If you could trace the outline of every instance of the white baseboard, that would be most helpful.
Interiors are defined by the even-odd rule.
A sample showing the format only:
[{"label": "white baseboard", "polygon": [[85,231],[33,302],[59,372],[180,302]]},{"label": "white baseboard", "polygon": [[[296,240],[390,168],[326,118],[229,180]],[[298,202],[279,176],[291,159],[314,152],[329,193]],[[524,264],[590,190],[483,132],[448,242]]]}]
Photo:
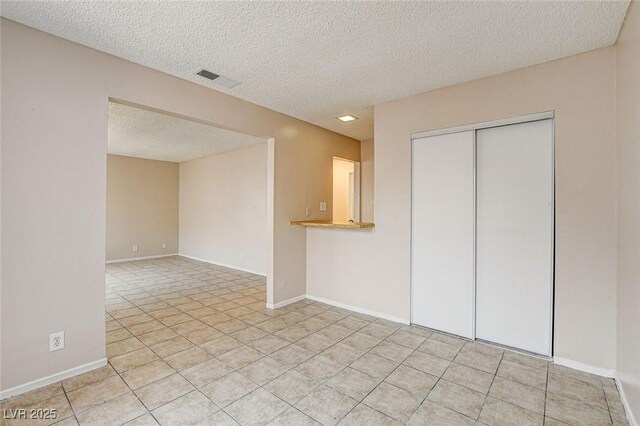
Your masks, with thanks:
[{"label": "white baseboard", "polygon": [[615,379],[622,403],[624,407],[630,426],[637,426],[639,425],[635,417],[631,406],[624,389],[621,378],[618,372],[615,373]]},{"label": "white baseboard", "polygon": [[107,264],[121,263],[135,261],[142,260],[155,259],[169,257],[178,255],[178,253],[171,253],[173,254],[168,254],[149,256],[138,257],[130,258],[118,259],[114,260],[106,261]]},{"label": "white baseboard", "polygon": [[308,299],[323,303],[345,309],[353,311],[359,313],[372,316],[383,319],[404,324],[406,325],[410,325],[410,321],[406,319],[387,314],[374,311],[346,304],[323,298],[307,294],[306,296]]},{"label": "white baseboard", "polygon": [[210,264],[224,267],[233,269],[244,272],[250,273],[252,274],[266,277],[266,273],[247,269],[243,268],[233,265],[225,264],[217,262],[188,255],[182,253],[178,253],[177,255],[183,257],[194,260],[204,262]]},{"label": "white baseboard", "polygon": [[266,304],[266,308],[269,309],[275,309],[280,308],[307,298],[306,295],[303,294],[275,304],[267,303]]},{"label": "white baseboard", "polygon": [[26,383],[15,387],[0,391],[0,400],[28,392],[60,381],[107,365],[107,359],[104,358],[99,360],[78,366],[49,376]]},{"label": "white baseboard", "polygon": [[594,366],[576,361],[564,358],[554,356],[552,361],[556,364],[600,376],[611,378],[615,378],[616,370],[599,367]]}]

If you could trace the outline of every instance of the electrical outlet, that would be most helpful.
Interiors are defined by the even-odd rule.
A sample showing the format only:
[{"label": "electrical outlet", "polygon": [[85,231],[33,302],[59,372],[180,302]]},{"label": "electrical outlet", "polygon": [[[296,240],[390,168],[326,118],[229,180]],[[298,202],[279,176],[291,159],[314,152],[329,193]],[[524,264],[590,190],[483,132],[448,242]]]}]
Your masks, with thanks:
[{"label": "electrical outlet", "polygon": [[311,208],[307,207],[305,209],[305,215],[306,217],[310,217],[311,213],[310,215],[310,209]]},{"label": "electrical outlet", "polygon": [[64,348],[65,347],[64,336],[64,331],[59,332],[50,334],[49,344],[49,348],[50,352],[60,350]]},{"label": "electrical outlet", "polygon": [[320,211],[322,212],[326,212],[327,210],[327,203],[325,202],[320,202]]},{"label": "electrical outlet", "polygon": [[132,251],[135,252],[139,251],[138,250],[138,246],[137,245],[133,245],[132,247]]},{"label": "electrical outlet", "polygon": [[167,248],[167,244],[166,243],[162,243],[162,248],[165,249]]}]

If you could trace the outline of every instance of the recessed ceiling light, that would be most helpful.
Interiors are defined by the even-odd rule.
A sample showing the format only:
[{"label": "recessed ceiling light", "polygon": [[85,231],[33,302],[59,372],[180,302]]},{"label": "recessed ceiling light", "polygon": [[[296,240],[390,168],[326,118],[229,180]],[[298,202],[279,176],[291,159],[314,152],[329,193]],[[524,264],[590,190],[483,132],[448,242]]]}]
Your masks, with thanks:
[{"label": "recessed ceiling light", "polygon": [[343,116],[337,117],[337,119],[344,122],[348,122],[353,121],[358,119],[359,118],[351,115],[345,115]]}]

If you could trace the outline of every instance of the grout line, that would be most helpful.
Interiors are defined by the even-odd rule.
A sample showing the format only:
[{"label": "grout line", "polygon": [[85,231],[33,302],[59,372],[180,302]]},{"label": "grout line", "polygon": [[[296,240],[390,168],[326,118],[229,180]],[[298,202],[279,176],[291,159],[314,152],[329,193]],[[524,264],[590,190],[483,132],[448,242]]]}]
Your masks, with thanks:
[{"label": "grout line", "polygon": [[545,392],[545,399],[543,409],[543,423],[547,417],[546,414],[548,397],[549,391],[548,392],[549,382],[549,365],[547,365],[546,375]]},{"label": "grout line", "polygon": [[[164,377],[158,380],[148,383],[140,388],[150,385],[159,381],[174,374],[177,374],[192,385],[194,389],[191,391],[186,394],[193,392],[193,391],[197,391],[208,399],[217,407],[221,410],[224,411],[224,410],[212,401],[206,394],[202,393],[202,391],[178,371],[172,368],[175,372],[169,376]],[[144,364],[134,367],[125,371],[125,372],[122,372],[122,374],[116,371],[116,372],[125,383],[140,402],[147,412],[148,413],[157,421],[156,417],[154,416],[152,412],[140,399],[133,389],[124,380],[122,376],[126,371],[128,371],[141,366],[149,364],[149,363],[157,361],[158,360],[154,360]],[[159,359],[166,363],[166,362],[163,357],[161,357],[154,351],[149,346],[138,339],[138,336],[134,335],[134,337],[144,345],[144,347],[150,350],[157,356],[159,357]],[[176,306],[181,306],[182,304],[178,305],[168,305],[176,309],[182,313],[183,313],[193,319],[202,322],[198,319],[193,317],[186,312],[181,310]],[[177,333],[176,331],[171,328],[173,326],[168,326],[161,321],[157,319],[152,317],[154,319],[151,319],[159,322],[162,323],[163,327],[166,328],[170,329],[177,334],[183,337],[184,337],[181,333]],[[132,301],[128,299],[124,296],[117,293],[119,297],[120,297],[126,300],[127,300],[127,302],[131,303],[139,309],[140,309],[138,305],[135,304],[135,301]],[[155,409],[159,408],[180,398],[185,395],[182,395],[170,401],[168,401],[161,405],[155,408]],[[114,318],[118,323],[119,324],[130,333],[132,333],[131,332],[128,327],[125,326],[119,321]],[[196,300],[182,294],[182,293],[178,293],[183,297],[185,297],[193,302],[195,302],[200,303],[196,301]],[[200,346],[191,341],[188,341],[194,345],[194,346],[191,347],[198,347]],[[122,354],[119,354],[118,356],[133,352],[134,351],[130,351]],[[151,315],[149,315],[149,312],[143,311],[143,312],[151,317]],[[133,324],[129,327],[132,327],[139,324]],[[138,323],[141,324],[148,322],[152,322],[150,321],[145,321],[147,322]],[[178,351],[180,352],[176,352],[176,353],[180,353],[184,351]],[[166,355],[168,356],[175,355],[173,354],[169,354],[171,355]],[[174,324],[174,326],[180,324],[179,322],[178,324]],[[151,295],[151,297],[156,297],[152,295]],[[114,367],[109,363],[111,365],[112,369]],[[140,349],[135,349],[138,350],[143,348],[138,348]],[[190,303],[192,302],[188,302],[186,303]],[[110,315],[112,318],[114,317]],[[208,324],[206,325],[210,327]],[[155,330],[153,331],[157,331],[159,330]],[[144,333],[142,334],[146,334],[148,333]],[[157,342],[155,343],[159,343],[161,342]],[[227,415],[229,414],[225,412]],[[214,414],[216,413],[212,413],[212,415]],[[162,302],[166,303],[165,301]],[[222,333],[225,334],[226,336],[226,333]],[[167,294],[169,293],[164,293]],[[207,305],[202,305],[205,306]],[[151,311],[154,312],[156,311]],[[175,314],[178,315],[180,314]],[[125,318],[127,317],[122,317]],[[168,340],[170,339],[165,339]],[[189,349],[184,349],[187,350]],[[212,354],[207,354],[210,355]]]},{"label": "grout line", "polygon": [[[390,372],[380,379],[373,378],[379,382],[362,398],[356,399],[345,395],[356,402],[353,408],[346,413],[341,419],[345,418],[357,407],[362,404],[375,411],[391,418],[394,418],[364,403],[365,399],[383,383],[390,385],[415,395],[410,391],[385,381],[410,357],[417,352],[426,354],[445,360],[449,363],[443,374],[438,377],[433,386],[422,399],[418,407],[412,414],[409,420],[426,401],[441,380],[450,381],[443,377],[455,362],[456,358],[470,341],[459,339],[464,342],[451,360],[426,352],[420,351],[419,347],[434,336],[437,331],[427,330],[432,333],[415,348],[406,346],[389,340],[392,335],[405,329],[401,326],[394,326],[392,332],[383,338],[369,335],[362,331],[373,323],[386,327],[385,321],[367,316],[366,324],[356,329],[343,326],[337,323],[347,318],[361,318],[357,313],[341,308],[325,305],[319,302],[309,301],[301,305],[294,304],[278,309],[279,315],[266,315],[264,306],[258,310],[246,307],[255,303],[241,305],[219,312],[214,306],[227,303],[235,303],[234,300],[246,297],[251,297],[261,304],[265,299],[256,298],[255,295],[264,295],[264,279],[252,279],[250,274],[235,274],[231,268],[212,268],[199,266],[200,262],[188,261],[176,257],[157,260],[142,261],[126,265],[110,265],[106,274],[107,281],[116,280],[106,284],[107,300],[113,300],[112,306],[123,304],[129,305],[111,312],[135,307],[142,312],[117,319],[107,310],[106,320],[113,320],[123,329],[133,335],[110,343],[117,343],[129,338],[134,338],[144,346],[115,356],[125,355],[144,348],[150,350],[158,359],[127,369],[121,373],[115,370],[109,359],[108,364],[122,380],[125,373],[134,369],[159,360],[166,364],[165,358],[196,348],[202,349],[201,345],[187,338],[188,331],[178,332],[172,328],[193,320],[203,323],[209,328],[219,331],[221,335],[204,343],[223,337],[235,338],[231,335],[253,327],[267,333],[257,339],[239,340],[240,346],[254,349],[250,344],[264,337],[273,336],[286,341],[286,346],[267,354],[259,351],[260,357],[247,365],[251,365],[267,357],[274,359],[271,355],[292,345],[299,346],[312,353],[311,357],[290,367],[281,373],[270,379],[262,386],[240,372],[246,365],[237,368],[229,366],[217,357],[237,349],[237,347],[217,356],[207,352],[208,359],[203,362],[215,359],[229,367],[231,372],[202,386],[206,386],[232,373],[241,374],[256,385],[255,389],[232,402],[224,408],[219,406],[207,395],[181,373],[201,362],[180,371],[171,367],[173,371],[170,375],[148,383],[137,389],[140,389],[177,374],[194,388],[186,393],[162,404],[154,409],[159,408],[195,391],[199,392],[220,409],[210,415],[221,411],[231,418],[235,418],[224,409],[259,389],[263,389],[285,403],[287,407],[283,412],[291,407],[307,416],[310,416],[268,390],[263,386],[292,371],[308,376],[297,370],[299,366],[311,360],[319,355],[328,358],[324,353],[357,333],[361,333],[381,340],[349,364],[334,361],[342,367],[339,372],[323,381],[317,380],[320,384],[300,399],[302,400],[322,386],[344,395],[327,384],[330,379],[350,367],[363,374],[367,374],[350,365],[368,354],[375,355],[397,364]],[[170,340],[170,338],[148,345],[141,341],[139,337],[159,331],[168,329],[187,340],[192,346],[161,358],[150,346]],[[303,340],[335,325],[339,325],[350,332],[336,341],[331,337],[332,344],[319,350],[311,350],[297,344]],[[228,320],[212,325],[202,321],[203,316],[195,317],[189,313],[206,307],[222,314],[243,306],[253,312],[236,317],[232,314]],[[283,339],[275,334],[282,330],[302,324],[315,318],[328,322],[319,328],[312,327],[314,331],[294,341]],[[370,352],[384,342],[408,348],[412,351],[399,362],[382,355]],[[176,315],[184,315],[191,319],[169,326],[160,320],[174,315],[158,318],[153,317],[151,313],[171,307],[177,311]],[[162,328],[137,335],[132,334],[130,328],[152,321],[156,321],[162,324]],[[232,321],[239,321],[247,326],[239,330],[227,332],[217,329],[215,325]],[[273,332],[257,326],[262,323],[276,320],[282,318],[286,326]],[[500,360],[477,417],[481,414],[496,378],[498,370],[504,360],[504,348],[499,356]],[[143,314],[149,316],[151,320],[125,326],[120,322],[127,318]],[[263,321],[250,323],[240,318],[260,312],[268,318]],[[549,363],[547,365],[545,391],[545,402],[543,418],[546,417],[546,405],[549,393],[548,388],[550,373]],[[135,418],[143,417],[147,412],[155,419],[154,415],[144,404],[125,380],[126,385],[146,410],[146,413]],[[146,312],[144,306],[162,302],[165,307]],[[321,311],[312,314],[298,312],[315,305]],[[209,298],[217,298],[223,301],[209,305],[199,302]],[[78,419],[63,385],[62,388],[74,418]],[[197,302],[200,307],[184,311],[180,307]],[[614,421],[606,392],[604,394],[610,419]],[[183,298],[187,302],[174,305],[170,301]],[[324,318],[330,313],[340,315],[340,319]],[[458,386],[478,392],[464,385],[452,382]],[[300,320],[295,317],[290,314],[302,315]],[[441,406],[458,413],[457,410],[441,405]],[[600,382],[601,388],[604,393],[604,383]],[[360,353],[361,349],[351,347]],[[459,413],[467,418],[472,418],[465,414]],[[228,300],[225,296],[234,297]],[[93,409],[101,404],[88,408]],[[490,356],[479,351],[483,355]],[[288,319],[293,317],[294,321]]]},{"label": "grout line", "polygon": [[64,419],[60,419],[60,421],[65,420],[71,417],[73,417],[79,425],[79,421],[77,419],[77,415],[74,408],[73,407],[68,396],[67,392],[62,383],[62,381],[61,381],[59,382],[62,388],[63,392],[64,395],[68,403],[72,413],[72,415]]},{"label": "grout line", "polygon": [[482,412],[485,406],[486,402],[489,397],[489,394],[497,376],[497,373],[502,362],[504,358],[504,351],[503,351],[500,356],[500,361],[493,376],[491,384],[488,390],[479,413],[478,414],[477,420],[479,419]]},{"label": "grout line", "polygon": [[[186,380],[193,386],[194,386],[194,390],[196,390],[201,393],[200,389],[187,379],[178,371],[175,372],[178,374]],[[229,413],[225,411],[223,407],[220,407],[205,394],[202,394],[210,400],[221,410],[232,418],[234,417],[229,414]],[[181,310],[180,309],[176,307],[176,309],[177,309],[194,319],[201,322],[200,319],[196,318],[193,317],[186,312]],[[257,360],[253,361],[255,362],[268,356],[262,353],[261,352],[262,357]],[[242,345],[244,346],[251,347],[247,345],[247,343],[251,343],[251,341],[247,342],[242,342],[241,340]],[[238,372],[240,374],[238,370],[240,370],[232,367],[232,371],[234,372]],[[167,326],[163,324],[166,328],[170,328],[171,330],[175,332],[176,331],[172,329],[171,326]],[[256,383],[256,386],[258,386],[258,388],[264,389],[264,387]],[[224,335],[229,336],[229,334],[228,334],[216,329],[216,330],[221,332]],[[247,323],[249,327],[253,327],[254,325]],[[215,329],[215,327],[213,326],[209,326],[209,325],[205,323],[208,327],[211,327]],[[194,347],[200,347],[196,343]],[[184,337],[181,333],[177,333],[177,334],[182,336]],[[197,302],[195,299],[189,298],[190,299]],[[216,358],[217,359],[216,357],[212,356],[212,358]],[[241,398],[245,396],[247,395],[243,395]],[[146,344],[144,345],[147,347],[148,347]],[[207,306],[208,307],[207,305],[203,305],[203,306]],[[248,296],[250,295],[246,295],[244,296]],[[192,343],[195,343],[193,342],[189,341]],[[289,406],[288,402],[287,405],[288,406]],[[285,402],[286,404],[286,401],[282,401]],[[284,373],[285,372],[281,373],[284,374]],[[233,300],[235,299],[230,299]],[[179,306],[181,305],[176,305]],[[238,318],[233,318],[236,319]],[[268,335],[271,333],[267,334]],[[256,340],[258,339],[253,339]],[[189,349],[184,349],[187,350]],[[176,352],[179,353],[181,352]],[[210,355],[212,354],[207,354]],[[172,355],[167,355],[170,356]],[[186,297],[188,297],[187,295]],[[222,303],[224,303],[223,301]],[[231,374],[230,372],[229,374]],[[251,380],[250,378],[249,380]],[[239,397],[238,399],[240,399]],[[168,401],[167,403],[169,403]],[[230,403],[229,405],[231,405]],[[157,356],[157,353],[156,354]]]},{"label": "grout line", "polygon": [[[466,341],[461,348],[457,351],[452,360],[447,360],[449,359],[439,357],[430,353],[429,355],[442,359],[449,361],[449,364],[441,376],[439,376],[437,381],[425,397],[421,405],[428,400],[428,396],[432,393],[440,381],[443,380],[449,382],[445,379],[443,377],[446,372],[454,362],[456,357],[460,352],[466,343]],[[435,402],[429,400],[429,402],[439,405],[445,408],[472,420],[477,421],[477,418],[475,419],[469,416],[454,409]],[[457,385],[459,386],[466,387],[461,385]],[[456,383],[450,382],[456,385]],[[477,416],[479,417],[480,412]],[[485,398],[486,401],[486,395]],[[443,343],[445,342],[440,342]],[[464,364],[459,364],[462,365]],[[468,367],[471,368],[473,367]],[[488,390],[487,393],[488,395]],[[484,402],[483,405],[484,407]]]},{"label": "grout line", "polygon": [[[326,350],[334,346],[338,343],[339,343],[343,340],[359,331],[363,328],[367,326],[368,324],[362,327],[357,330],[353,330],[349,329],[351,332],[349,334],[328,347],[323,349],[323,350],[316,352],[312,358],[323,353]],[[328,328],[329,327],[342,319],[343,319],[349,316],[350,315],[345,315],[344,317],[339,320],[331,322],[324,327],[321,327],[321,328],[314,331],[305,337],[307,337],[315,333],[317,333],[324,329]],[[390,375],[402,364],[400,362],[389,374],[382,379],[379,383],[381,383]],[[304,320],[302,321],[306,321],[306,320],[322,314],[328,311],[331,311],[331,309],[329,309],[316,315],[312,315],[312,316],[307,318]],[[304,339],[304,337],[300,339],[299,339],[294,342],[289,342],[289,345],[299,341],[300,340]],[[375,346],[377,346],[382,342],[386,340],[389,336],[385,337],[387,338],[380,340],[382,341]],[[183,311],[176,307],[176,309],[178,309],[186,314],[190,316],[189,314]],[[326,380],[325,382],[321,382],[321,385],[325,385],[326,387]],[[373,348],[370,348],[365,354],[370,352]],[[249,346],[246,344],[251,342],[242,342],[243,344]],[[230,415],[230,414],[226,412],[223,408],[221,408],[226,414]],[[264,389],[265,388],[261,386],[256,383],[259,387],[260,388]],[[358,401],[357,400],[356,406],[360,403],[362,402]],[[235,371],[239,373],[238,369],[234,369],[233,371]],[[120,297],[122,297],[129,301],[126,297],[122,296]],[[228,336],[230,334],[224,333],[222,333]],[[345,370],[343,369],[348,367],[349,366],[345,366],[342,370]],[[249,324],[249,326],[254,326],[253,324]],[[269,333],[268,335],[273,335],[273,333]],[[135,305],[135,302],[130,301],[132,303]],[[295,312],[295,310],[291,310],[291,312]],[[415,348],[413,352],[412,350],[412,353],[415,352]],[[199,321],[197,318],[193,318],[195,319]],[[297,368],[295,367],[291,368],[293,369]],[[291,405],[287,403],[287,405],[291,406]],[[190,299],[195,301],[195,300],[190,298]],[[260,358],[261,359],[265,358],[264,357]],[[284,371],[281,375],[285,373]],[[364,399],[363,397],[363,401],[366,397],[366,395]],[[176,331],[172,329],[174,332]],[[347,412],[347,414],[345,416],[349,414]],[[291,370],[286,370],[288,371],[292,370],[290,369]],[[268,391],[266,388],[265,391],[266,389],[268,393]],[[290,327],[290,325],[287,326]],[[212,327],[215,328],[215,326]],[[279,374],[278,378],[280,376]],[[284,401],[285,403],[287,402],[285,401]],[[232,418],[234,417],[232,416],[231,416]],[[311,351],[314,352],[316,351]],[[187,295],[186,297],[188,297]],[[231,300],[233,300],[232,298]],[[177,306],[179,306],[178,304]],[[237,319],[236,317],[235,319]],[[171,328],[170,326],[169,328]],[[218,331],[220,331],[219,329]],[[179,332],[178,334],[180,334]],[[256,340],[255,338],[254,340]],[[257,359],[256,361],[258,361]],[[304,362],[306,362],[305,360]],[[300,365],[299,363],[298,365]],[[182,377],[184,377],[183,375]],[[395,333],[395,330],[394,331]],[[363,355],[364,357],[364,354]],[[277,398],[277,395],[276,396]]]},{"label": "grout line", "polygon": [[[133,396],[137,399],[147,412],[147,413],[151,413],[150,412],[145,405],[140,399],[138,396],[128,383],[124,379],[120,373],[115,370],[115,369],[108,360],[108,364],[113,368],[116,373],[129,389]],[[128,421],[130,421],[136,419],[136,418],[144,416],[146,413],[132,419]],[[116,398],[112,398],[110,401]],[[101,405],[103,404],[98,404]]]}]

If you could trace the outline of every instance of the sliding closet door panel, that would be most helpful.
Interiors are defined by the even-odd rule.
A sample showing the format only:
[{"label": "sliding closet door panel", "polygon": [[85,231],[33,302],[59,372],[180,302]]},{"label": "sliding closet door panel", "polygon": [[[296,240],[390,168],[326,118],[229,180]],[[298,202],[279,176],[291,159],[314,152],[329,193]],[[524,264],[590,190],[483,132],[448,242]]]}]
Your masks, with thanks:
[{"label": "sliding closet door panel", "polygon": [[553,128],[552,119],[534,122],[479,130],[476,135],[477,145],[477,205],[476,242],[477,246],[476,281],[476,338],[551,356],[553,242]]},{"label": "sliding closet door panel", "polygon": [[413,141],[412,232],[412,323],[471,338],[473,337],[474,295],[474,131],[422,138]]}]

